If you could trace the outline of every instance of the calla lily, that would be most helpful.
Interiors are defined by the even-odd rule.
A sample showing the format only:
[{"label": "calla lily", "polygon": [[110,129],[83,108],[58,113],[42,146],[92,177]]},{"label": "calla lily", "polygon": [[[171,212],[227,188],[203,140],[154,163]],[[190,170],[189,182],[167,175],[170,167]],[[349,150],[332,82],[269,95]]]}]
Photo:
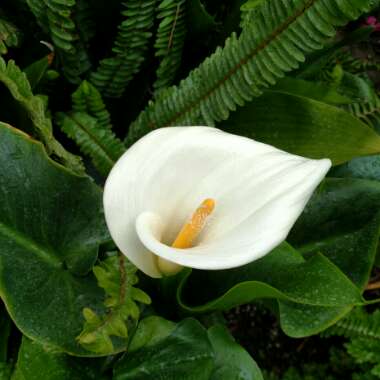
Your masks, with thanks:
[{"label": "calla lily", "polygon": [[[104,191],[104,205],[106,221],[112,237],[120,250],[141,270],[151,277],[159,277],[170,272],[178,271],[182,266],[209,270],[226,269],[240,266],[261,258],[284,240],[314,191],[331,166],[330,159],[314,160],[290,154],[254,140],[226,133],[218,129],[205,127],[170,127],[153,131],[134,144],[117,162],[108,177]],[[201,225],[196,228],[191,247],[173,244],[177,240],[187,239],[199,216]],[[207,209],[206,214],[202,213],[203,208]]]}]

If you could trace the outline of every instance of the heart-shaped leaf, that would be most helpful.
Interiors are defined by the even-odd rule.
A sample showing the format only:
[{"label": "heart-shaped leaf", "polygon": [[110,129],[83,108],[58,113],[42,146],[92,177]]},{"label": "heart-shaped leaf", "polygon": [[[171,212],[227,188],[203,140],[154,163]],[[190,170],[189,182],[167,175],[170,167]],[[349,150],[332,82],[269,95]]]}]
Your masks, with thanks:
[{"label": "heart-shaped leaf", "polygon": [[167,380],[191,380],[195,379],[200,380],[209,380],[214,367],[214,353],[211,345],[208,339],[207,332],[200,323],[193,319],[186,319],[177,325],[175,329],[168,335],[162,339],[129,353],[122,358],[116,366],[114,372],[114,380],[143,380],[152,378],[161,378]]},{"label": "heart-shaped leaf", "polygon": [[[283,243],[269,254],[261,259],[239,268],[215,272],[199,271],[188,272],[183,278],[178,289],[177,298],[182,308],[191,313],[202,312],[208,312],[214,310],[226,310],[234,306],[260,299],[268,298],[277,300],[279,308],[281,324],[285,332],[293,336],[304,336],[313,334],[323,330],[345,314],[354,305],[362,302],[360,291],[334,264],[321,254],[316,255],[309,260],[305,261],[302,256],[287,243]],[[304,322],[292,323],[296,320],[291,313],[293,307],[297,314],[302,310],[305,315]],[[197,299],[192,299],[195,294]]]},{"label": "heart-shaped leaf", "polygon": [[89,353],[80,347],[75,338],[81,332],[84,322],[82,314],[83,307],[90,307],[95,310],[101,310],[104,296],[103,290],[98,287],[94,277],[90,271],[97,257],[99,244],[108,241],[109,237],[102,212],[102,195],[100,190],[88,177],[76,175],[48,158],[41,143],[34,141],[27,135],[5,124],[0,124],[0,294],[10,315],[17,326],[26,336],[70,353],[84,355]]},{"label": "heart-shaped leaf", "polygon": [[261,372],[256,363],[250,355],[238,344],[234,340],[223,325],[217,325],[212,327],[208,331],[208,336],[215,353],[215,357],[216,367],[210,379],[211,380],[229,380],[233,379],[256,380],[263,380]]},{"label": "heart-shaped leaf", "polygon": [[25,337],[23,337],[21,346],[19,350],[18,359],[16,364],[16,368],[12,376],[12,380],[100,380],[105,380],[108,378],[101,375],[101,364],[99,359],[86,359],[71,357],[65,354],[52,352],[47,350],[40,344],[32,341]]}]

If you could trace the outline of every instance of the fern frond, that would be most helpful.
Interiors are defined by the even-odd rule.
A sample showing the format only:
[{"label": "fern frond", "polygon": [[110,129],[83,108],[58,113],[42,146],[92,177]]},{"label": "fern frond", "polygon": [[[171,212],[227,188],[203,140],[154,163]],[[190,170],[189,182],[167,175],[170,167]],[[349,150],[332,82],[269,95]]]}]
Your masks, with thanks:
[{"label": "fern frond", "polygon": [[81,75],[89,70],[91,65],[84,43],[80,38],[81,33],[75,21],[75,13],[77,10],[77,5],[76,0],[27,0],[30,8],[43,30],[50,35],[57,51],[57,54],[62,63],[64,74],[72,83],[78,83]]},{"label": "fern frond", "polygon": [[105,260],[93,268],[94,273],[98,281],[98,285],[104,289],[107,296],[105,304],[109,311],[105,316],[98,316],[93,310],[86,308],[82,311],[86,321],[82,332],[77,338],[80,344],[90,351],[100,354],[108,354],[113,353],[114,347],[111,336],[121,337],[125,339],[125,347],[127,346],[128,338],[128,332],[136,323],[139,317],[140,311],[137,302],[147,304],[151,302],[149,296],[141,290],[133,286],[139,281],[135,273],[138,270],[121,255],[119,256],[113,256]]},{"label": "fern frond", "polygon": [[342,71],[347,72],[351,74],[358,75],[366,73],[369,71],[380,71],[380,64],[374,61],[369,59],[365,60],[360,58],[354,57],[350,51],[345,48],[341,48],[330,54],[330,56],[323,66],[320,67],[319,71],[310,78],[308,79],[314,79],[328,82],[332,81],[337,67],[339,67]]},{"label": "fern frond", "polygon": [[46,34],[49,34],[49,29],[47,16],[46,12],[46,8],[44,0],[26,0],[26,2],[29,8],[35,17],[38,24],[41,28]]},{"label": "fern frond", "polygon": [[359,74],[364,73],[370,71],[380,71],[380,64],[374,60],[370,59],[364,59],[353,56],[351,52],[345,49],[339,49],[336,54],[335,58],[335,62],[341,65],[344,70],[349,72],[353,74]]},{"label": "fern frond", "polygon": [[76,7],[74,15],[75,24],[78,26],[78,30],[81,42],[82,40],[85,45],[92,39],[95,34],[96,27],[91,10],[90,4],[88,0],[76,0]]},{"label": "fern frond", "polygon": [[5,54],[8,52],[8,48],[11,47],[16,47],[19,45],[21,38],[21,33],[17,27],[12,23],[4,19],[0,19],[0,56],[1,54]]},{"label": "fern frond", "polygon": [[73,111],[78,112],[83,112],[88,114],[96,119],[98,123],[99,127],[107,129],[112,129],[112,125],[109,112],[107,110],[100,93],[92,84],[86,81],[83,81],[76,91],[72,95]]},{"label": "fern frond", "polygon": [[161,59],[156,73],[157,78],[154,84],[155,91],[170,85],[173,81],[180,66],[186,31],[185,18],[186,14],[185,10],[186,4],[186,0],[162,0],[158,8],[159,12],[157,16],[161,21],[158,28],[155,44],[154,46],[156,50],[155,55]]},{"label": "fern frond", "polygon": [[341,78],[338,84],[341,90],[345,92],[350,92],[354,95],[353,99],[357,99],[354,103],[346,105],[344,108],[356,117],[360,119],[371,127],[377,129],[380,125],[380,98],[375,89],[371,80],[365,75],[362,76],[358,75],[353,75],[342,71]]},{"label": "fern frond", "polygon": [[239,38],[234,34],[227,40],[224,48],[219,48],[185,79],[179,85],[163,91],[156,101],[150,104],[130,127],[127,143],[131,143],[153,129],[165,126],[176,125],[213,125],[217,122],[228,118],[230,111],[235,110],[237,105],[242,105],[256,96],[261,95],[262,90],[274,84],[288,72],[298,67],[299,63],[305,60],[305,55],[322,47],[326,40],[335,34],[334,27],[343,25],[349,21],[358,17],[369,7],[369,0],[280,0],[263,2],[257,10],[255,22],[247,24]]},{"label": "fern frond", "polygon": [[139,70],[145,56],[148,46],[149,40],[152,35],[151,29],[153,25],[156,0],[128,0],[122,4],[125,9],[121,12],[124,19],[118,27],[119,31],[113,49],[114,56],[102,60],[96,72],[92,73],[90,77],[91,82],[106,96],[111,97],[120,97],[128,84]]},{"label": "fern frond", "polygon": [[53,137],[52,122],[46,113],[46,102],[44,97],[33,95],[30,84],[25,73],[21,71],[19,67],[11,59],[7,64],[0,56],[0,80],[8,89],[13,97],[27,112],[33,124],[37,134],[46,146],[48,154],[57,156],[65,165],[74,171],[82,174],[84,170],[80,158],[66,151],[58,141]]},{"label": "fern frond", "polygon": [[94,165],[101,174],[106,176],[114,165],[117,160],[124,152],[125,148],[122,142],[117,138],[115,136],[110,129],[101,128],[96,119],[85,113],[77,112],[69,114],[59,113],[57,116],[57,122],[65,133],[76,142],[83,153],[91,157]]},{"label": "fern frond", "polygon": [[376,310],[374,313],[370,314],[366,313],[362,308],[356,308],[344,318],[340,320],[334,325],[328,329],[322,334],[325,336],[332,336],[334,335],[343,336],[347,338],[354,338],[358,337],[363,338],[368,338],[380,341],[380,310]]},{"label": "fern frond", "polygon": [[255,21],[255,13],[257,10],[259,6],[264,0],[247,0],[241,7],[241,20],[240,25],[243,29],[244,28],[246,23],[250,23]]},{"label": "fern frond", "polygon": [[58,54],[62,60],[64,73],[69,80],[74,83],[78,83],[80,75],[88,71],[91,66],[91,64],[84,45],[80,39],[79,36],[78,28],[74,20],[74,14],[76,7],[76,0],[44,0],[45,1],[47,16],[51,37],[55,45],[58,49]]},{"label": "fern frond", "polygon": [[380,125],[380,99],[377,94],[375,97],[367,102],[362,102],[351,104],[347,106],[347,111],[360,119],[373,128]]}]

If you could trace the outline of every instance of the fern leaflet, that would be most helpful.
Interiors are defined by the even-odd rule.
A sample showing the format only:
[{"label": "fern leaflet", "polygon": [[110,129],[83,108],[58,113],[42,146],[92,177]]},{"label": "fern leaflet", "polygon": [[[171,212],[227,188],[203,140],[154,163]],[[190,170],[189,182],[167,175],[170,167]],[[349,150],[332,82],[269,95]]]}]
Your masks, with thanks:
[{"label": "fern leaflet", "polygon": [[12,23],[4,19],[0,19],[0,56],[1,54],[5,54],[8,52],[8,48],[11,47],[16,47],[19,45],[21,37],[21,33],[17,27]]},{"label": "fern leaflet", "polygon": [[73,110],[76,112],[83,112],[88,114],[96,119],[100,128],[104,129],[112,129],[112,126],[109,112],[107,110],[101,96],[100,92],[92,85],[88,81],[83,81],[76,91],[72,94]]},{"label": "fern leaflet", "polygon": [[116,161],[124,152],[125,148],[122,142],[117,138],[115,136],[109,128],[101,128],[96,119],[85,113],[78,112],[74,112],[69,114],[61,113],[57,114],[57,122],[65,133],[77,143],[83,153],[91,157],[94,165],[101,174],[106,176],[114,165]]},{"label": "fern leaflet", "polygon": [[335,34],[335,27],[342,25],[358,17],[369,8],[369,0],[283,0],[279,1],[264,1],[255,11],[255,22],[246,25],[239,38],[234,34],[227,40],[224,48],[219,48],[185,79],[178,85],[162,91],[156,101],[149,104],[147,108],[130,127],[127,141],[129,145],[151,130],[160,127],[174,125],[213,125],[217,122],[228,118],[229,113],[253,98],[260,95],[264,89],[274,84],[288,72],[298,67],[300,62],[304,61],[306,54],[321,48],[328,38]]},{"label": "fern leaflet", "polygon": [[145,56],[148,46],[149,39],[152,35],[151,30],[154,20],[154,13],[156,0],[130,0],[123,3],[125,9],[122,13],[124,19],[118,27],[119,31],[113,49],[114,56],[102,60],[96,72],[92,73],[90,78],[92,83],[106,96],[111,97],[120,97],[123,93],[127,85],[139,70]]},{"label": "fern leaflet", "polygon": [[347,111],[348,111],[363,121],[370,126],[374,128],[377,126],[380,126],[380,99],[378,95],[375,95],[375,97],[367,102],[355,103],[347,106]]},{"label": "fern leaflet", "polygon": [[38,24],[41,28],[46,34],[49,34],[49,31],[48,22],[44,0],[26,0],[26,2],[29,7],[29,8],[34,15]]},{"label": "fern leaflet", "polygon": [[97,279],[99,286],[104,289],[108,298],[105,301],[105,305],[108,309],[108,313],[103,316],[98,316],[93,310],[86,308],[82,311],[86,321],[82,332],[77,338],[80,344],[90,351],[100,354],[108,354],[113,352],[114,348],[111,336],[121,337],[126,340],[125,346],[127,346],[128,336],[128,330],[136,325],[140,312],[137,302],[144,304],[148,304],[151,302],[149,296],[141,290],[133,286],[139,281],[135,273],[137,269],[121,254],[118,256],[112,256],[102,262],[93,268],[94,273]]},{"label": "fern leaflet", "polygon": [[161,59],[157,72],[157,78],[154,84],[155,91],[166,87],[172,83],[179,68],[181,63],[182,52],[186,33],[185,17],[186,13],[185,12],[186,0],[163,0],[159,6],[159,12],[157,17],[162,20],[161,21],[158,28],[155,46],[156,51],[155,55]]},{"label": "fern leaflet", "polygon": [[80,37],[81,41],[86,44],[92,39],[95,34],[95,23],[93,20],[93,16],[91,10],[90,3],[86,0],[77,0],[76,5],[76,9],[74,15],[75,24],[78,26],[78,30]]},{"label": "fern leaflet", "polygon": [[340,320],[334,325],[328,329],[322,334],[325,336],[332,336],[334,335],[343,336],[347,338],[354,338],[358,337],[363,338],[368,338],[380,341],[380,311],[378,310],[371,314],[366,313],[362,308],[356,308],[351,312],[344,318]]}]

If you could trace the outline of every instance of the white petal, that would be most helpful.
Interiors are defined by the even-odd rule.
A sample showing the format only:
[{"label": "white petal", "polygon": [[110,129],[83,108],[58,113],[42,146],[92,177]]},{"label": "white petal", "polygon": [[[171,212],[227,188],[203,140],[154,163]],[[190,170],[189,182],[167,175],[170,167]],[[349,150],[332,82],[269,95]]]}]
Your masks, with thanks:
[{"label": "white petal", "polygon": [[[283,152],[272,147],[249,139],[229,134],[213,128],[201,127],[172,127],[157,130],[147,135],[127,151],[119,160],[108,177],[104,194],[105,216],[113,239],[123,253],[140,269],[152,277],[157,277],[161,275],[157,267],[156,255],[181,265],[202,269],[222,269],[236,267],[260,258],[285,239],[289,231],[316,187],[331,166],[330,160],[311,160]],[[185,222],[205,198],[213,198],[217,204],[215,210],[200,236],[196,246],[189,249],[173,249],[170,245]]]}]

